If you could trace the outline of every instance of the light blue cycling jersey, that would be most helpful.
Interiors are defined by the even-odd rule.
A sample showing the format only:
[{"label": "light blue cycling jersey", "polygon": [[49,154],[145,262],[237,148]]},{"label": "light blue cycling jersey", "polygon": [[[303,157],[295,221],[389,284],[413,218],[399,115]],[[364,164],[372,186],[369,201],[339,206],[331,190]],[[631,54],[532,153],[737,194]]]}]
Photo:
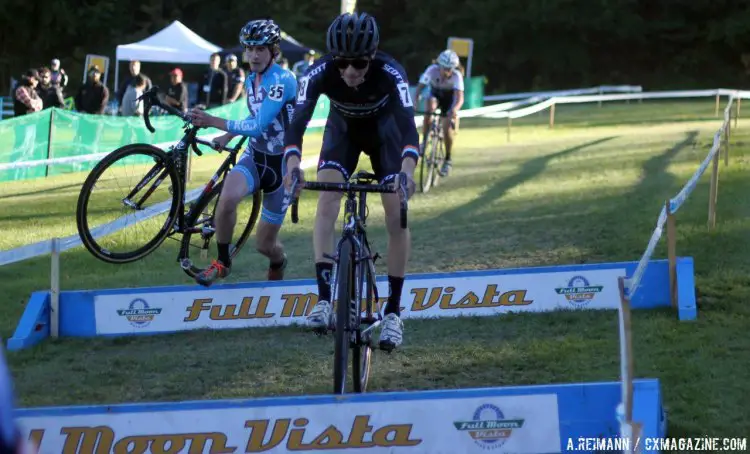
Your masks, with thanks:
[{"label": "light blue cycling jersey", "polygon": [[245,120],[227,120],[227,130],[231,133],[250,137],[250,146],[255,150],[272,155],[283,154],[285,131],[292,118],[297,87],[297,80],[291,71],[284,69],[274,62],[263,75],[256,94],[254,87],[256,73],[249,73],[245,81],[248,108],[250,113]]}]

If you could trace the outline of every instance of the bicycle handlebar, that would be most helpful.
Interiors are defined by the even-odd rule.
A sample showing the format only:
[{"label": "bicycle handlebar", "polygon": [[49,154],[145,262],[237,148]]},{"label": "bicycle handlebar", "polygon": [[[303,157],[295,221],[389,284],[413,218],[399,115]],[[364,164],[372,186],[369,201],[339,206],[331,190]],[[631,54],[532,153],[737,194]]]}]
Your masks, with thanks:
[{"label": "bicycle handlebar", "polygon": [[[402,229],[407,228],[408,196],[408,180],[406,174],[402,172],[399,175],[399,187],[395,188],[390,184],[339,183],[317,182],[304,182],[302,189],[325,191],[344,192],[350,192],[389,193],[400,193],[401,197],[400,208],[400,224]],[[295,168],[292,172],[292,186],[289,195],[292,199],[291,207],[291,211],[292,222],[296,224],[299,220],[298,211],[298,205],[299,199],[295,196],[300,180],[300,173],[299,168]]]},{"label": "bicycle handlebar", "polygon": [[[150,122],[150,110],[152,106],[160,107],[169,113],[178,117],[187,123],[192,123],[192,119],[189,113],[183,112],[176,108],[162,101],[159,97],[160,92],[158,86],[155,85],[136,99],[144,102],[144,121],[150,132],[154,133],[155,129]],[[213,143],[193,136],[190,144],[193,151],[197,156],[202,156],[202,152],[198,149],[197,145],[201,144],[216,150]],[[234,149],[223,146],[220,151],[234,152]],[[241,147],[242,143],[247,139],[244,136],[237,147]]]},{"label": "bicycle handlebar", "polygon": [[154,134],[155,130],[151,124],[150,119],[150,108],[154,105],[163,109],[173,115],[177,116],[186,122],[190,122],[191,118],[189,114],[185,113],[166,103],[159,99],[159,87],[155,85],[136,99],[144,102],[144,121],[148,129]]},{"label": "bicycle handlebar", "polygon": [[416,111],[415,109],[415,114],[429,115],[433,115],[441,117],[449,117],[449,115],[438,108],[437,110],[432,112],[420,111]]},{"label": "bicycle handlebar", "polygon": [[[201,139],[197,137],[194,140],[193,145],[198,144],[204,145],[209,147],[213,149],[216,149],[213,142]],[[239,143],[235,148],[230,148],[226,146],[222,146],[220,150],[216,150],[220,152],[222,151],[233,152],[240,147],[247,138],[248,137],[244,136]]]}]

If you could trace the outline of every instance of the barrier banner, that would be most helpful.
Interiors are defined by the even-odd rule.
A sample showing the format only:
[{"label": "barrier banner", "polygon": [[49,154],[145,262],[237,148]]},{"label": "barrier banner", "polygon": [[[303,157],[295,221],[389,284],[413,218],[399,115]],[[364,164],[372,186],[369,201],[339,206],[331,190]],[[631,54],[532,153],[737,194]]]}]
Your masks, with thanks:
[{"label": "barrier banner", "polygon": [[222,404],[223,408],[170,409],[170,404],[130,405],[114,412],[85,410],[77,414],[74,406],[68,414],[21,417],[20,423],[28,437],[39,443],[43,453],[184,453],[280,453],[295,452],[344,453],[427,453],[431,454],[516,453],[558,453],[561,446],[558,395],[554,394],[496,395],[456,398],[412,398],[404,400],[382,397],[363,402],[306,402],[306,397],[277,400],[277,405]]},{"label": "barrier banner", "polygon": [[[102,292],[93,297],[97,335],[169,332],[205,328],[220,329],[288,325],[302,323],[317,301],[317,286],[313,280],[285,282],[282,286],[269,283],[251,284],[235,284],[207,289],[199,286],[153,289],[128,289],[127,293]],[[501,274],[497,272],[479,272],[469,276],[464,273],[442,273],[431,275],[414,275],[405,280],[402,299],[402,318],[411,318],[497,315],[508,312],[541,312],[562,309],[617,309],[619,302],[617,277],[626,275],[625,267],[580,271],[540,272],[529,270],[525,273]],[[388,289],[387,279],[378,280],[379,308],[387,301]]]}]

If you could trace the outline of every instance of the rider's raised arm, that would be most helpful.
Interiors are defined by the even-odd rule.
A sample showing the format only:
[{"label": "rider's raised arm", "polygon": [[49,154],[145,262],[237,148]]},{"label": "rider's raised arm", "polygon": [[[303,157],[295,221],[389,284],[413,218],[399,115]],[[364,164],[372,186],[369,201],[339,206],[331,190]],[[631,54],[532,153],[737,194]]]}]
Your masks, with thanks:
[{"label": "rider's raised arm", "polygon": [[297,87],[296,79],[287,71],[281,73],[277,73],[275,80],[271,81],[266,88],[266,98],[262,101],[256,116],[250,115],[245,120],[226,120],[226,130],[233,134],[254,137],[261,136],[271,123],[279,114],[284,105],[293,97]]},{"label": "rider's raised arm", "polygon": [[285,134],[285,148],[284,159],[286,160],[289,155],[296,155],[301,158],[301,152],[304,133],[313,114],[319,97],[324,92],[323,88],[326,68],[332,63],[324,58],[317,62],[307,70],[304,76],[299,79],[296,101],[292,120]]},{"label": "rider's raised arm", "polygon": [[401,134],[402,159],[411,158],[418,163],[419,155],[419,137],[414,118],[414,107],[409,88],[409,83],[404,70],[402,66],[394,61],[385,64],[383,68],[386,73],[388,73],[392,87],[391,94],[392,102],[396,101],[393,112],[397,124]]}]

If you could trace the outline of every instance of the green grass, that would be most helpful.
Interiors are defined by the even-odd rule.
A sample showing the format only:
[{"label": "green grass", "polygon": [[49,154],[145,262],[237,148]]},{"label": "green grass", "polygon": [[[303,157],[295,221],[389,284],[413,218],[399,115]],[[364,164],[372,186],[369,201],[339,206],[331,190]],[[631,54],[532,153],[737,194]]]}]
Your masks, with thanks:
[{"label": "green grass", "polygon": [[[642,255],[665,199],[676,194],[705,157],[720,123],[712,100],[696,102],[653,102],[558,106],[555,130],[547,129],[547,113],[515,120],[510,143],[506,142],[505,120],[463,120],[452,176],[427,195],[414,197],[409,206],[414,249],[408,272],[423,272],[636,260]],[[749,323],[750,271],[746,234],[749,224],[748,136],[742,119],[733,136],[730,167],[721,166],[717,229],[707,232],[708,174],[678,213],[678,254],[695,257],[700,316],[696,322],[679,322],[673,310],[634,311],[633,320],[636,376],[660,378],[668,410],[671,436],[736,436],[747,431],[746,384],[750,382]],[[143,338],[49,340],[32,349],[8,354],[23,406],[40,406],[329,393],[333,344],[330,337],[319,339],[295,327],[191,332]],[[613,311],[510,314],[485,318],[407,321],[403,350],[392,355],[375,354],[371,390],[409,390],[619,380],[618,319]],[[50,237],[75,233],[75,203],[82,174],[1,186],[0,250]],[[140,263],[118,266],[102,264],[81,248],[63,254],[61,274],[64,289],[111,288],[191,283],[175,263],[176,243],[169,241]],[[0,309],[0,336],[10,337],[30,293],[49,285],[49,258],[39,258],[0,268],[5,297]],[[315,194],[306,194],[300,204],[300,224],[285,223],[282,236],[290,258],[288,278],[310,278],[313,272],[311,240]],[[249,247],[239,260],[230,281],[263,280],[267,262]],[[376,249],[384,254],[386,237],[380,205],[372,202],[369,234]],[[195,184],[208,178],[219,161],[211,158],[196,160]],[[306,138],[307,154],[318,149],[320,136]],[[659,259],[667,254],[664,240],[654,254]]]}]

